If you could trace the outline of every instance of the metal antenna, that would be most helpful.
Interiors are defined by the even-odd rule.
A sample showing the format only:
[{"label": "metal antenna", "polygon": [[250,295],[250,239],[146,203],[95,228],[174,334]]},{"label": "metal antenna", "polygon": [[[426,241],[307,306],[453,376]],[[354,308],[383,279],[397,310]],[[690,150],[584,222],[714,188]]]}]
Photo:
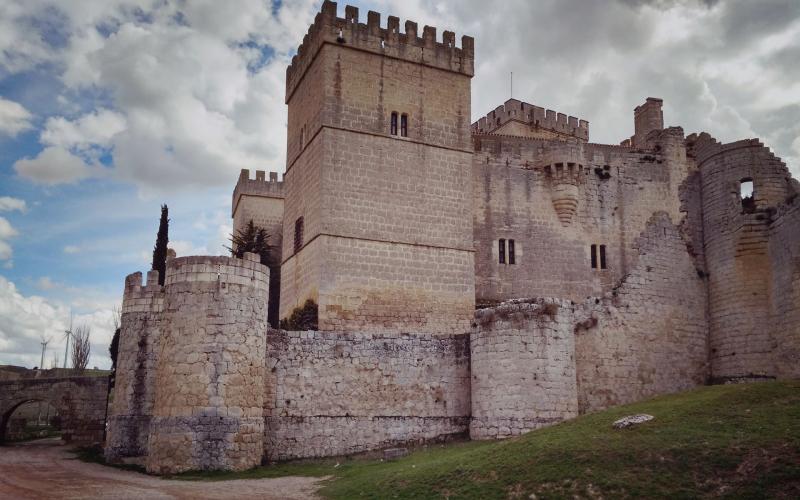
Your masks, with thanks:
[{"label": "metal antenna", "polygon": [[513,72],[514,71],[510,72],[510,98],[513,98]]}]

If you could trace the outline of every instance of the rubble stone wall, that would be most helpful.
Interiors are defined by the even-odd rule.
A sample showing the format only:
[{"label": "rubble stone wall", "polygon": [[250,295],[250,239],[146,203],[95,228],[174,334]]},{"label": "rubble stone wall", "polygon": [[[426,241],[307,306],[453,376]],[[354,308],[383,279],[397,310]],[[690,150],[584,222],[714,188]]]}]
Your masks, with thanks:
[{"label": "rubble stone wall", "polygon": [[636,241],[639,263],[613,291],[603,296],[588,300],[582,306],[585,318],[575,324],[575,339],[579,410],[583,413],[639,400],[656,395],[684,390],[705,383],[709,375],[706,314],[707,292],[704,277],[699,274],[680,229],[673,224],[668,214],[661,212],[653,215],[646,229]]},{"label": "rubble stone wall", "polygon": [[470,437],[474,439],[502,438],[516,435],[578,415],[574,338],[575,306],[571,301],[548,299],[508,301],[496,307],[478,310],[476,314],[476,326],[470,339],[471,361],[471,410]]},{"label": "rubble stone wall", "polygon": [[342,455],[404,444],[446,439],[466,433],[470,414],[469,335],[446,335],[382,333],[293,332],[270,330],[267,339],[267,367],[264,415],[264,448],[266,457],[271,460]]}]

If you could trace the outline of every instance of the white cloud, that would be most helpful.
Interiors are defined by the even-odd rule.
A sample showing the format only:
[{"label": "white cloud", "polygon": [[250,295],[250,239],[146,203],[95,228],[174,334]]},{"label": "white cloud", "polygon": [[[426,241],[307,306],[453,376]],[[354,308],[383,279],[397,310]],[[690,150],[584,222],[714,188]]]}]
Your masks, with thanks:
[{"label": "white cloud", "polygon": [[11,260],[13,254],[13,250],[10,244],[6,241],[0,240],[0,261],[5,261],[4,266],[6,268],[10,268],[14,266]]},{"label": "white cloud", "polygon": [[[64,346],[64,331],[69,326],[70,308],[65,304],[34,295],[24,296],[11,281],[0,275],[0,343],[3,347],[0,351],[0,364],[14,364],[32,367],[40,363],[41,347],[40,342],[42,337],[51,338],[46,359],[52,358],[50,352],[58,352],[63,362]],[[89,365],[105,368],[111,365],[107,350],[113,333],[112,310],[110,305],[106,305],[74,315],[73,326],[86,325],[91,329],[92,350]],[[61,285],[45,277],[44,281],[56,288]],[[77,308],[82,307],[77,304],[71,303]]]},{"label": "white cloud", "polygon": [[108,147],[111,143],[111,139],[125,129],[126,123],[124,116],[119,113],[105,109],[100,109],[84,115],[77,120],[71,121],[63,117],[52,117],[47,120],[40,139],[43,144],[50,146],[58,146],[65,149],[83,151],[93,146],[103,148]]},{"label": "white cloud", "polygon": [[19,133],[32,128],[31,120],[33,115],[19,103],[5,99],[0,96],[0,134],[4,134],[13,137]]},{"label": "white cloud", "polygon": [[79,246],[73,245],[68,245],[63,248],[63,252],[66,254],[74,254],[78,253],[80,250]]},{"label": "white cloud", "polygon": [[40,278],[37,281],[36,285],[39,289],[44,290],[51,290],[60,285],[52,281],[50,277],[45,276]]},{"label": "white cloud", "polygon": [[13,166],[16,172],[21,176],[35,182],[47,185],[54,185],[66,183],[73,183],[91,175],[92,170],[86,162],[63,148],[55,146],[44,148],[35,158],[24,158],[16,161]]},{"label": "white cloud", "polygon": [[18,231],[12,226],[8,220],[3,217],[0,217],[0,239],[7,239],[18,235]]},{"label": "white cloud", "polygon": [[6,241],[5,241],[18,235],[18,231],[14,228],[8,220],[3,217],[0,217],[0,261],[6,261],[5,264],[10,267],[11,265],[11,259],[13,255],[13,250],[10,244]]},{"label": "white cloud", "polygon": [[0,196],[0,212],[13,211],[18,211],[23,213],[27,211],[27,206],[25,200],[7,196]]}]

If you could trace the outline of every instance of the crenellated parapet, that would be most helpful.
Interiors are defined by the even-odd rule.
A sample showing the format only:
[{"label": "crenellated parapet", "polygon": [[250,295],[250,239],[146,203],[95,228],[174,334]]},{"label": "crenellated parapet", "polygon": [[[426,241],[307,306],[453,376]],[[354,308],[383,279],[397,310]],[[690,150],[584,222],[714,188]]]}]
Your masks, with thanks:
[{"label": "crenellated parapet", "polygon": [[250,169],[242,169],[232,195],[232,216],[234,216],[241,199],[244,196],[254,196],[280,199],[284,199],[284,181],[279,179],[279,174],[276,172],[269,172],[269,178],[266,177],[266,172],[261,170],[256,170],[254,179],[250,177]]},{"label": "crenellated parapet", "polygon": [[159,273],[155,269],[147,272],[147,278],[143,286],[143,276],[141,272],[132,273],[126,277],[121,310],[121,314],[147,312],[161,312],[163,305],[163,297],[164,287],[159,285]]},{"label": "crenellated parapet", "polygon": [[401,34],[399,17],[389,16],[386,29],[381,27],[380,14],[372,11],[368,12],[366,24],[359,22],[359,8],[347,5],[344,18],[337,17],[337,3],[325,0],[321,8],[287,70],[286,77],[286,99],[287,103],[317,53],[325,43],[340,45],[385,56],[409,61],[448,71],[460,73],[470,76],[474,76],[474,38],[462,35],[460,48],[456,46],[454,32],[444,31],[441,41],[437,41],[437,28],[426,25],[422,31],[422,37],[418,36],[418,24],[412,21],[405,21],[405,32]]},{"label": "crenellated parapet", "polygon": [[[530,137],[548,136],[552,134],[551,138],[565,137],[572,137],[587,142],[589,138],[589,122],[581,119],[514,99],[510,99],[471,125],[472,134],[491,134],[520,135]],[[519,124],[514,127],[513,123]]]}]

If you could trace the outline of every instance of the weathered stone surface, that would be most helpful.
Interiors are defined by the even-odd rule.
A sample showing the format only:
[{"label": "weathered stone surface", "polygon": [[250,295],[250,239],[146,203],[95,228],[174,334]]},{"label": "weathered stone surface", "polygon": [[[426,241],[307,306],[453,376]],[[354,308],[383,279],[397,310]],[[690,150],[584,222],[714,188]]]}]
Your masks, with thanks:
[{"label": "weathered stone surface", "polygon": [[34,378],[0,381],[0,442],[2,442],[8,420],[18,406],[31,401],[44,401],[53,406],[58,413],[62,423],[62,440],[80,445],[91,445],[103,442],[104,426],[108,389],[108,377],[63,377],[61,378]]},{"label": "weathered stone surface", "polygon": [[290,332],[270,330],[267,337],[267,377],[264,414],[266,420],[264,446],[267,458],[271,460],[351,454],[403,444],[446,439],[466,433],[470,411],[469,374],[469,339],[467,335],[396,334],[382,333]]},{"label": "weathered stone surface", "polygon": [[622,429],[632,427],[637,425],[654,419],[653,415],[645,414],[637,414],[635,415],[630,415],[617,420],[612,424],[615,429]]},{"label": "weathered stone surface", "polygon": [[[435,29],[408,22],[404,34],[393,16],[383,29],[375,12],[362,24],[353,6],[337,19],[335,4],[326,1],[287,72],[288,135],[285,182],[257,170],[255,181],[243,172],[234,191],[232,210],[235,229],[251,220],[281,235],[281,318],[311,298],[319,307],[319,331],[291,332],[267,330],[261,310],[267,276],[254,263],[207,257],[173,259],[164,289],[133,274],[126,281],[119,372],[106,449],[110,459],[147,453],[150,471],[171,472],[193,468],[241,468],[258,461],[349,454],[459,436],[468,431],[476,439],[512,436],[583,413],[711,382],[800,376],[800,186],[783,163],[755,139],[720,145],[707,134],[685,136],[681,127],[664,128],[661,99],[649,98],[634,110],[634,135],[619,145],[590,144],[588,122],[512,99],[469,126],[474,43],[466,36],[458,49],[452,32],[437,41]],[[748,179],[755,184],[754,200],[742,202],[738,185]],[[406,133],[391,130],[392,113],[407,119]]]}]

